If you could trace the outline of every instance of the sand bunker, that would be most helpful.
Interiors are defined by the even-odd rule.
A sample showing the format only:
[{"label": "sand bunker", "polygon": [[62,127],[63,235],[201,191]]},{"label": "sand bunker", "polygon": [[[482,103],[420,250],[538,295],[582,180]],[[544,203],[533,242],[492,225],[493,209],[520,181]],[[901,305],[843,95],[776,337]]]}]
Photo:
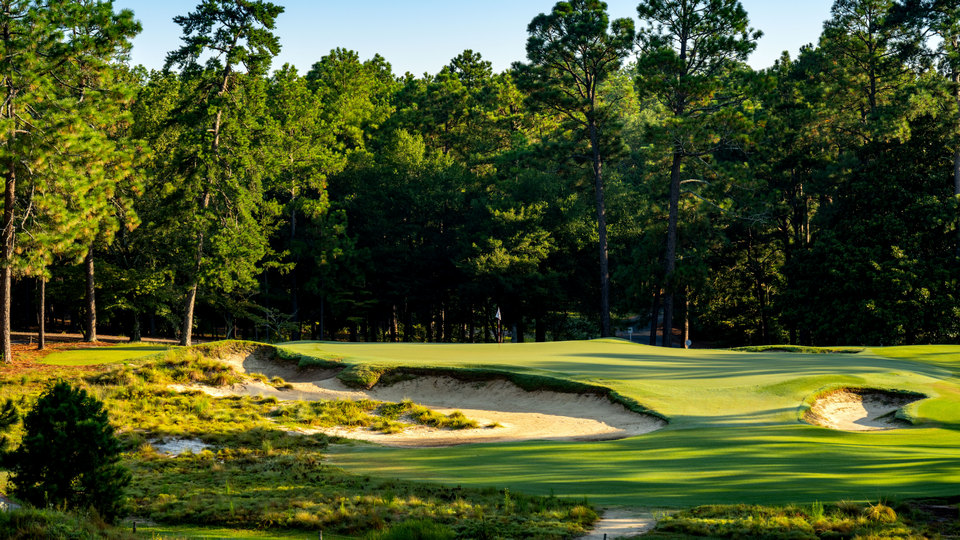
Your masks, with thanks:
[{"label": "sand bunker", "polygon": [[282,400],[300,400],[369,399],[388,402],[397,402],[408,399],[445,414],[458,410],[482,427],[473,429],[449,430],[416,425],[400,433],[386,434],[367,430],[339,427],[300,431],[305,433],[321,432],[329,435],[369,441],[392,446],[445,446],[471,443],[534,440],[612,440],[643,434],[662,428],[667,422],[653,416],[634,412],[601,396],[542,391],[527,392],[507,381],[464,382],[448,377],[422,377],[368,390],[358,390],[347,387],[335,376],[338,371],[315,369],[300,370],[270,360],[264,355],[255,353],[247,356],[235,356],[221,359],[243,373],[285,378],[292,388],[280,390],[259,381],[225,388],[175,386],[176,391],[199,390],[215,396],[239,395],[272,396]]},{"label": "sand bunker", "polygon": [[879,431],[909,427],[909,423],[896,417],[896,412],[903,407],[925,397],[919,394],[899,393],[866,389],[841,389],[819,396],[804,417],[807,422],[829,428],[846,431]]},{"label": "sand bunker", "polygon": [[211,446],[198,439],[187,439],[175,438],[173,439],[159,441],[152,443],[153,448],[159,453],[173,456],[177,456],[188,452],[198,454]]}]

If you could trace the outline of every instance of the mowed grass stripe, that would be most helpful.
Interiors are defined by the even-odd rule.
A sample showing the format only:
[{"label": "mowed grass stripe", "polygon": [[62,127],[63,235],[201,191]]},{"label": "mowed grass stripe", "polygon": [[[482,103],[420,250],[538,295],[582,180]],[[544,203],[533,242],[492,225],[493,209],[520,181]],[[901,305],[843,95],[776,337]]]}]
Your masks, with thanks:
[{"label": "mowed grass stripe", "polygon": [[82,366],[117,363],[133,360],[156,354],[168,350],[168,346],[149,343],[128,343],[105,347],[80,348],[55,352],[45,357],[40,363],[51,365],[66,366]]}]

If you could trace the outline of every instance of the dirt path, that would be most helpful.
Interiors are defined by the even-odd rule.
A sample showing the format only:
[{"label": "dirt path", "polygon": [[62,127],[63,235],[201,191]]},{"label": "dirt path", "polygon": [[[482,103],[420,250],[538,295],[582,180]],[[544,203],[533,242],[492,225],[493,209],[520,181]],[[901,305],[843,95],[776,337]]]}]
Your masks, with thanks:
[{"label": "dirt path", "polygon": [[608,509],[604,511],[601,519],[593,530],[580,540],[602,540],[637,536],[647,533],[655,527],[657,522],[652,512],[644,510],[621,509]]},{"label": "dirt path", "polygon": [[215,396],[236,395],[273,396],[281,400],[300,400],[369,399],[388,402],[397,402],[407,399],[446,414],[458,409],[482,427],[455,431],[421,426],[412,426],[400,433],[388,434],[366,430],[339,427],[299,430],[368,441],[391,446],[418,447],[446,446],[472,443],[535,440],[609,440],[644,434],[662,428],[666,422],[653,416],[635,413],[600,396],[563,393],[547,391],[527,392],[507,381],[499,380],[469,383],[446,377],[423,377],[369,390],[348,389],[337,377],[334,370],[299,370],[272,362],[256,355],[222,359],[246,374],[258,373],[271,377],[283,377],[293,388],[280,390],[262,382],[251,382],[226,388],[174,386],[178,390],[196,389]]}]

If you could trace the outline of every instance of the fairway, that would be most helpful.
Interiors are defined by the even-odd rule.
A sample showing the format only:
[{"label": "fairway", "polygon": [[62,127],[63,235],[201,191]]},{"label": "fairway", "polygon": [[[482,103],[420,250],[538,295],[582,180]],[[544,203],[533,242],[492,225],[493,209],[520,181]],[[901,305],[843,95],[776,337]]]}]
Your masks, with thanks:
[{"label": "fairway", "polygon": [[[960,379],[960,346],[870,349],[856,354],[812,354],[660,349],[613,339],[576,342],[477,345],[288,343],[283,348],[309,356],[353,363],[419,367],[481,367],[537,374],[607,386],[668,418],[671,424],[659,431],[613,442],[534,442],[470,445],[448,448],[414,450],[380,447],[360,443],[331,446],[333,462],[353,472],[468,486],[503,486],[532,493],[583,496],[602,504],[681,507],[710,503],[773,503],[854,500],[955,494],[960,481]],[[903,409],[916,427],[871,433],[848,433],[801,423],[803,408],[817,392],[842,386],[911,391],[929,396]]]},{"label": "fairway", "polygon": [[80,348],[55,352],[45,357],[41,363],[50,365],[65,366],[82,366],[118,363],[153,355],[168,350],[169,346],[146,343],[126,343],[107,347]]}]

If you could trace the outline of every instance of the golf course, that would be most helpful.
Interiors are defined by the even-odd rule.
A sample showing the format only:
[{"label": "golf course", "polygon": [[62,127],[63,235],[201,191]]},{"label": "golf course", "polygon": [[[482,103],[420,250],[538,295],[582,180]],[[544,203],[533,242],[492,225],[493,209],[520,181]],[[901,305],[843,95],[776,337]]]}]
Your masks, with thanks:
[{"label": "golf course", "polygon": [[323,530],[329,538],[405,538],[388,532],[423,517],[461,538],[573,538],[604,528],[603,516],[646,515],[654,537],[784,535],[791,531],[805,538],[867,534],[878,538],[930,534],[930,522],[897,521],[913,501],[933,501],[948,514],[948,531],[953,531],[960,474],[960,346],[826,348],[768,347],[745,350],[692,350],[657,348],[616,339],[516,344],[398,344],[293,341],[276,345],[224,340],[186,348],[129,344],[83,348],[65,346],[4,375],[3,396],[27,407],[54,381],[69,381],[103,400],[124,449],[122,463],[133,473],[125,504],[129,516],[119,527],[162,538],[313,538],[311,531]]},{"label": "golf course", "polygon": [[[668,419],[668,425],[654,432],[620,440],[589,442],[530,442],[434,448],[404,449],[356,444],[333,446],[332,462],[352,472],[482,487],[495,484],[530,493],[580,496],[608,505],[684,507],[715,503],[781,503],[954,495],[960,482],[960,346],[870,348],[858,353],[808,353],[662,349],[612,339],[542,344],[480,345],[292,343],[283,348],[317,358],[341,358],[343,362],[393,367],[482,368],[558,378],[607,387]],[[841,387],[908,391],[928,396],[902,409],[903,429],[847,433],[804,423],[803,414],[817,394]]]}]

